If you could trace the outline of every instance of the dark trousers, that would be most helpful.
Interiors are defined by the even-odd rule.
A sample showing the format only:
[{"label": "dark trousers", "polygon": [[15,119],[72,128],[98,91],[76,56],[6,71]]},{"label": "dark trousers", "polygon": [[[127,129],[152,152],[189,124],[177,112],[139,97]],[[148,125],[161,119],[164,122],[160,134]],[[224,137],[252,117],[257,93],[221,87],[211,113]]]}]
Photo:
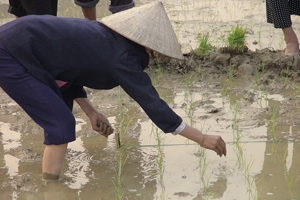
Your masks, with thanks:
[{"label": "dark trousers", "polygon": [[18,17],[20,17],[32,14],[42,15],[43,14],[47,14],[56,16],[57,14],[57,4],[58,0],[9,0],[9,8],[8,12],[17,16]]},{"label": "dark trousers", "polygon": [[2,44],[0,39],[0,86],[15,102],[19,104],[30,117],[39,125],[43,128],[45,137],[44,144],[50,145],[53,144],[64,144],[75,140],[75,119],[71,111],[61,98],[49,87],[38,80],[29,73],[15,58],[11,56]]}]

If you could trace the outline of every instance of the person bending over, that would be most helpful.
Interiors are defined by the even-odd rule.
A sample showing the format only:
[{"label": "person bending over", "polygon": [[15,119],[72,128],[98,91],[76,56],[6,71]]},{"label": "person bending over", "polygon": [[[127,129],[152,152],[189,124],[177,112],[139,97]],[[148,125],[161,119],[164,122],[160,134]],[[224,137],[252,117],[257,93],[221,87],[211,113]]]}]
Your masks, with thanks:
[{"label": "person bending over", "polygon": [[[73,99],[78,100],[79,105],[91,120],[92,127],[107,138],[114,131],[108,120],[104,115],[93,108],[89,103],[84,87],[102,90],[107,90],[119,86],[138,103],[149,117],[163,132],[183,136],[198,143],[203,147],[214,151],[220,156],[226,155],[226,145],[221,136],[211,135],[205,135],[196,129],[184,123],[181,117],[177,115],[159,95],[152,84],[149,75],[143,70],[148,66],[149,58],[147,51],[155,51],[166,56],[183,59],[180,47],[171,24],[161,2],[160,1],[138,7],[103,18],[102,22],[71,18],[60,18],[49,15],[34,15],[26,16],[0,26],[0,86],[7,94],[23,108],[34,121],[44,129],[44,141],[45,147],[42,170],[44,179],[55,179],[59,178],[68,143],[76,140],[75,129],[75,119],[72,113]],[[60,80],[69,83],[65,88],[59,88],[54,80]]]}]

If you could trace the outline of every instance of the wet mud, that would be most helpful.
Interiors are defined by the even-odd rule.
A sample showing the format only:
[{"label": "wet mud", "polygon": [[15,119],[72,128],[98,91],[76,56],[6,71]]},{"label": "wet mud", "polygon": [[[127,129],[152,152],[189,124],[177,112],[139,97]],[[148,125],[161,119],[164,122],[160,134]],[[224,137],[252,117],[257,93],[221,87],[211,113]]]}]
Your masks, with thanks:
[{"label": "wet mud", "polygon": [[[35,124],[23,110],[1,90],[0,95],[0,199],[99,199],[185,199],[199,200],[206,199],[238,200],[257,199],[300,199],[300,159],[299,155],[300,147],[300,79],[300,57],[285,56],[282,52],[281,35],[276,32],[270,33],[271,28],[264,22],[264,1],[225,1],[203,1],[188,3],[174,1],[164,3],[181,42],[185,58],[181,61],[160,56],[151,59],[147,72],[160,95],[187,123],[199,129],[205,134],[221,135],[227,143],[228,153],[226,158],[219,158],[216,154],[180,137],[162,133],[149,119],[141,108],[120,87],[107,91],[87,90],[89,99],[97,109],[105,114],[121,137],[122,147],[117,149],[114,134],[106,139],[91,129],[89,120],[76,104],[73,112],[76,119],[76,141],[69,144],[66,160],[59,181],[46,181],[41,179],[41,171],[43,148],[43,130]],[[244,53],[228,51],[224,46],[221,39],[236,22],[248,25],[247,49]],[[200,56],[197,52],[197,33],[210,32],[215,46],[207,56]],[[60,2],[59,16],[82,17],[79,9],[70,1]],[[1,23],[14,19],[4,12],[7,1],[0,1]],[[103,2],[99,7],[99,15],[105,15],[108,2]],[[267,30],[258,34],[259,30]]]}]

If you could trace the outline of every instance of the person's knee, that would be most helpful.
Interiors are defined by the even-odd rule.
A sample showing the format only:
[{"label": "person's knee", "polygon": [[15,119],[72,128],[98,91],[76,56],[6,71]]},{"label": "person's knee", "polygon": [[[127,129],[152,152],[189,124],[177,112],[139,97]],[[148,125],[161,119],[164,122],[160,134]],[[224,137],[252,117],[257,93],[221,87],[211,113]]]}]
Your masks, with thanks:
[{"label": "person's knee", "polygon": [[55,120],[57,121],[45,130],[45,137],[44,144],[49,145],[54,145],[52,144],[58,145],[71,142],[75,140],[76,139],[75,128],[76,122],[74,117],[72,116],[73,117],[69,117],[62,119]]}]

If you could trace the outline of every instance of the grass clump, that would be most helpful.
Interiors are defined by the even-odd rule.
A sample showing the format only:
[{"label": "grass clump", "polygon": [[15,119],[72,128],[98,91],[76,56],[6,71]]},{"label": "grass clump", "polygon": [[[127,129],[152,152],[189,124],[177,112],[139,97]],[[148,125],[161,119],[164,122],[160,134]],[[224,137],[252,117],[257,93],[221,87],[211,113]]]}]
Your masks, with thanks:
[{"label": "grass clump", "polygon": [[236,27],[232,29],[232,30],[229,34],[228,38],[227,39],[227,47],[232,50],[238,51],[239,52],[243,52],[246,46],[246,36],[247,30],[244,28],[238,25]]},{"label": "grass clump", "polygon": [[198,55],[202,56],[206,56],[210,54],[209,53],[213,48],[209,41],[209,34],[204,34],[206,35],[202,35],[198,36],[201,38],[199,39],[200,41],[198,48],[198,52],[197,50]]}]

